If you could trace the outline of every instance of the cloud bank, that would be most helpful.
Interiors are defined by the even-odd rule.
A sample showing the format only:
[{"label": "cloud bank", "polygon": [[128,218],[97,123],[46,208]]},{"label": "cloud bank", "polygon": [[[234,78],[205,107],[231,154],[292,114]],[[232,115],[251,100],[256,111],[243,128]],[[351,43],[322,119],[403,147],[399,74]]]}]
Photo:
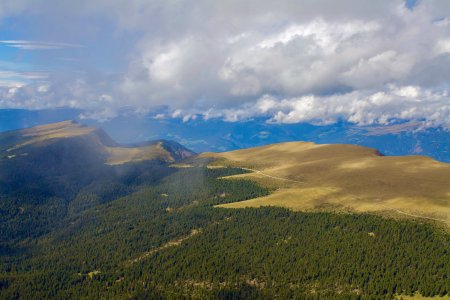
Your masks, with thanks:
[{"label": "cloud bank", "polygon": [[[60,42],[28,42],[24,39],[0,42],[24,50],[56,50],[79,55],[76,45],[82,44],[90,54],[63,58],[74,63],[25,84],[0,85],[0,107],[18,107],[32,109],[66,106],[85,109],[87,118],[107,119],[113,117],[126,107],[138,112],[158,111],[158,117],[205,118],[218,117],[233,121],[262,116],[279,123],[312,122],[326,124],[344,120],[360,124],[386,124],[394,120],[422,120],[429,126],[443,126],[450,129],[450,99],[448,95],[450,74],[450,5],[448,1],[423,1],[411,8],[402,1],[318,0],[287,1],[156,1],[81,1],[71,4],[58,1],[32,1],[19,0],[7,5],[0,3],[0,16],[20,18],[31,16],[40,23],[29,40]],[[55,58],[46,57],[45,61],[55,65]],[[50,37],[46,29],[54,28]],[[76,61],[91,61],[82,65]],[[167,111],[161,114],[161,107]]]}]

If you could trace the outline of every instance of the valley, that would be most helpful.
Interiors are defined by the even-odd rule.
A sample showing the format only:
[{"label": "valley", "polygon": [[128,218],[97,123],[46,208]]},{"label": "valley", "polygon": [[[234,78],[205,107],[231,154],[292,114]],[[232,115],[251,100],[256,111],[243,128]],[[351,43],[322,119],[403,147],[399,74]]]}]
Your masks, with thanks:
[{"label": "valley", "polygon": [[204,153],[197,155],[180,145],[170,141],[156,141],[132,145],[119,145],[100,130],[68,121],[0,135],[0,299],[83,299],[103,298],[128,299],[391,299],[402,297],[433,297],[437,299],[448,297],[450,261],[449,256],[450,235],[445,225],[448,220],[448,165],[425,157],[384,157],[373,149],[349,145],[324,145],[296,142],[222,153]]}]

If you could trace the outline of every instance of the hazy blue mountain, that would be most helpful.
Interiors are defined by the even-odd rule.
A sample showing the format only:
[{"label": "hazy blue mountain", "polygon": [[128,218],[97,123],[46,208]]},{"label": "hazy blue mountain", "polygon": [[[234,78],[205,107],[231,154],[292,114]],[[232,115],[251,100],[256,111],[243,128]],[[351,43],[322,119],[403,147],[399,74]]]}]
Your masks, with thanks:
[{"label": "hazy blue mountain", "polygon": [[133,142],[145,140],[168,139],[176,141],[197,152],[214,151],[226,151],[243,148],[247,148],[274,143],[290,141],[310,141],[318,143],[340,143],[361,145],[375,148],[386,155],[426,155],[445,162],[450,162],[450,132],[440,128],[434,128],[420,129],[418,123],[414,122],[401,123],[389,126],[358,126],[344,122],[323,126],[314,125],[306,123],[292,124],[268,124],[265,119],[258,119],[242,122],[226,122],[218,119],[210,120],[193,120],[186,122],[176,119],[157,120],[150,118],[137,119],[122,117],[101,125],[114,139],[123,142]]},{"label": "hazy blue mountain", "polygon": [[[162,119],[158,120],[150,116],[137,117],[132,115],[124,115],[106,122],[101,123],[91,120],[82,120],[83,123],[102,127],[113,139],[121,143],[131,144],[160,139],[176,141],[197,152],[214,151],[226,151],[288,141],[312,141],[318,143],[343,143],[356,144],[376,148],[386,155],[426,155],[445,162],[450,162],[450,132],[440,128],[434,128],[420,129],[419,124],[415,122],[408,122],[400,123],[389,126],[358,126],[344,122],[322,126],[305,123],[293,124],[269,124],[266,119],[262,118],[238,122],[227,122],[217,119],[206,120],[200,119],[184,122],[179,119]],[[27,127],[47,123],[79,118],[81,111],[66,109],[54,110],[33,111],[19,110],[0,110],[0,131]]]}]

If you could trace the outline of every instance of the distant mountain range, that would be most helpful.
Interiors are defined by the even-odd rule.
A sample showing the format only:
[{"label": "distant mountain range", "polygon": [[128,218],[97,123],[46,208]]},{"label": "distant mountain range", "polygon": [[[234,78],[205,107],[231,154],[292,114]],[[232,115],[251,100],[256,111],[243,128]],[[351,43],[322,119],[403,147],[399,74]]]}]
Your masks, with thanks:
[{"label": "distant mountain range", "polygon": [[[385,126],[359,126],[345,122],[327,125],[313,125],[308,123],[290,124],[273,124],[267,123],[267,119],[261,118],[238,122],[227,122],[217,119],[204,120],[199,118],[185,122],[179,119],[156,119],[151,116],[136,117],[123,115],[112,120],[100,123],[90,120],[82,120],[85,124],[100,126],[114,139],[122,143],[139,143],[143,141],[163,139],[175,141],[182,144],[196,152],[212,151],[217,152],[234,150],[259,146],[275,143],[293,141],[308,141],[319,143],[335,144],[339,143],[360,145],[375,148],[385,155],[425,155],[444,162],[450,162],[450,131],[440,128],[423,128],[421,122],[400,122]],[[14,129],[70,119],[78,119],[80,111],[67,109],[58,110],[38,111],[34,112],[22,110],[0,110],[0,131]]]}]

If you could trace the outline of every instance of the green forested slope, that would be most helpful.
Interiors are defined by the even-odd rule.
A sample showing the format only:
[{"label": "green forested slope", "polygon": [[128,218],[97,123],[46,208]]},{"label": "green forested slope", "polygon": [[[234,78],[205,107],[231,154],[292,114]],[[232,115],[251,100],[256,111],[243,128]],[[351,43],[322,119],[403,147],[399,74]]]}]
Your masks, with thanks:
[{"label": "green forested slope", "polygon": [[85,187],[77,196],[80,205],[93,198],[92,203],[83,208],[71,209],[52,230],[38,237],[5,243],[0,258],[0,298],[90,298],[223,298],[227,299],[250,298],[287,299],[321,298],[325,299],[344,298],[391,298],[396,294],[404,294],[419,291],[424,295],[443,295],[449,292],[450,240],[449,234],[430,225],[409,221],[397,221],[369,215],[318,213],[303,213],[277,208],[231,210],[212,208],[216,204],[247,199],[267,194],[269,191],[249,181],[217,179],[223,176],[239,173],[239,169],[209,169],[199,166],[185,169],[171,169],[158,181],[133,179],[134,189],[129,196],[125,186],[117,186],[117,197],[111,197],[110,188],[116,190],[115,184]]}]

